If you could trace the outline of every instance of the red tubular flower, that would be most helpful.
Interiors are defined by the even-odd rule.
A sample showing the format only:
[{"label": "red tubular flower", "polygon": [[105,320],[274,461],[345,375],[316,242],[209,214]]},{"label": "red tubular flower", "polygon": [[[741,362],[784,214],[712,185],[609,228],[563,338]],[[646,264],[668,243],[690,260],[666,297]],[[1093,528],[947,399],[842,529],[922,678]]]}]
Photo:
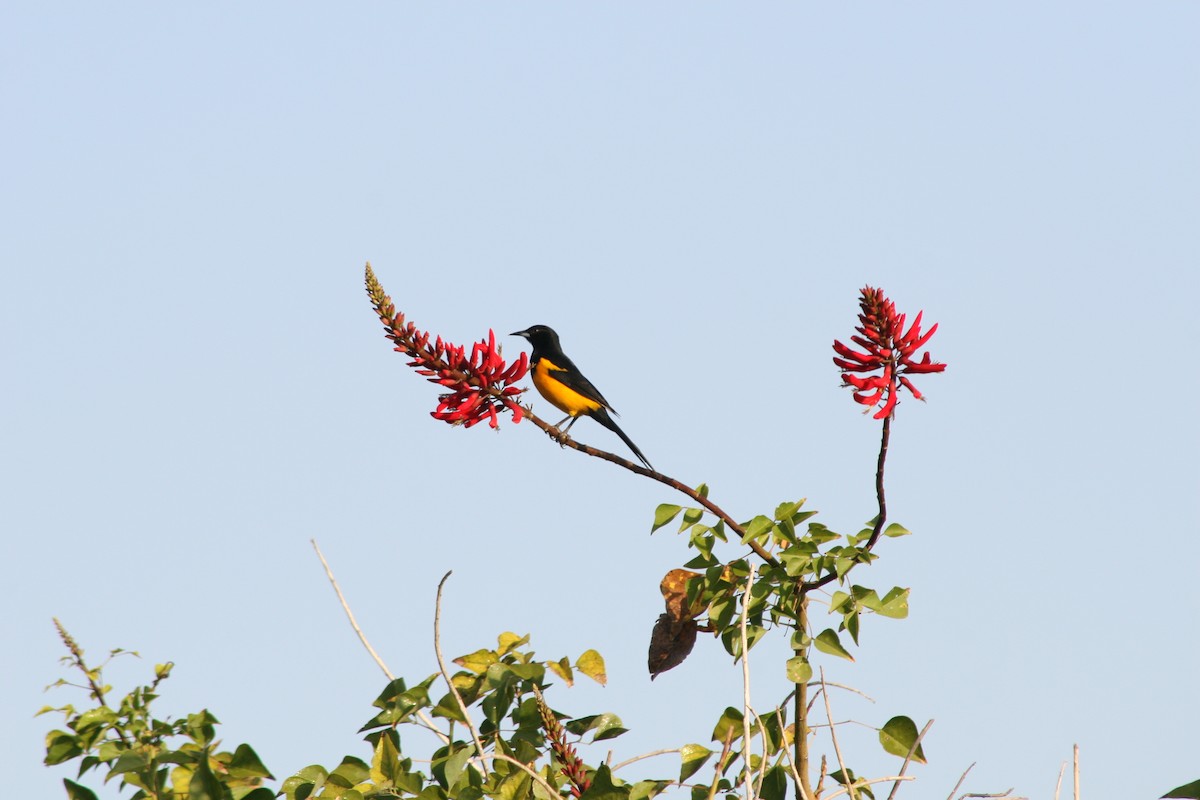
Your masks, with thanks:
[{"label": "red tubular flower", "polygon": [[397,351],[404,353],[412,359],[408,364],[430,381],[446,388],[447,392],[439,396],[439,405],[431,414],[435,419],[470,427],[486,419],[492,428],[499,428],[498,412],[511,411],[514,423],[520,423],[524,412],[516,397],[526,390],[512,385],[522,379],[528,371],[528,358],[524,352],[512,365],[507,365],[501,355],[492,330],[486,340],[475,342],[468,358],[465,347],[446,342],[439,336],[430,344],[430,334],[419,330],[412,322],[405,322],[404,313],[397,313],[391,299],[384,291],[368,263],[366,267],[366,288],[373,305]]},{"label": "red tubular flower", "polygon": [[[925,346],[936,331],[937,323],[922,334],[921,325],[923,312],[919,312],[908,329],[904,330],[906,315],[897,313],[894,302],[885,297],[882,290],[868,286],[861,290],[858,334],[850,339],[865,352],[859,352],[835,339],[833,346],[838,356],[832,359],[842,372],[843,384],[856,390],[853,395],[855,401],[870,408],[879,405],[879,409],[874,415],[874,419],[882,419],[893,414],[901,388],[908,390],[916,400],[925,399],[905,374],[925,374],[945,371],[945,363],[932,362],[928,352],[916,361],[916,351]],[[881,370],[879,375],[867,375],[876,371]]]}]

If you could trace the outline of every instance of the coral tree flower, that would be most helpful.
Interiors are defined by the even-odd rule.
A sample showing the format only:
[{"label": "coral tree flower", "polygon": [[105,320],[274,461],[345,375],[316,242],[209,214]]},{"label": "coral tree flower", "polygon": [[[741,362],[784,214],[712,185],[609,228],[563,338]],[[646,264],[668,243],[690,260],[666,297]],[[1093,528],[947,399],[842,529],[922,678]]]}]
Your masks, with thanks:
[{"label": "coral tree flower", "polygon": [[368,263],[366,269],[366,289],[373,305],[397,351],[410,356],[409,366],[416,368],[417,373],[446,389],[431,416],[442,421],[471,427],[486,419],[492,428],[499,428],[498,413],[507,409],[512,412],[514,424],[520,422],[525,411],[515,398],[525,390],[512,385],[524,378],[530,366],[525,352],[511,365],[506,364],[496,343],[494,331],[489,330],[488,338],[474,343],[468,358],[465,347],[446,342],[439,336],[430,344],[430,334],[420,330],[401,313],[397,313],[391,299],[384,291]]},{"label": "coral tree flower", "polygon": [[894,302],[885,297],[883,290],[867,286],[861,290],[858,334],[850,340],[866,352],[859,352],[835,339],[833,346],[838,356],[832,360],[842,371],[843,385],[853,387],[855,401],[869,408],[879,405],[879,409],[872,417],[882,419],[893,414],[901,388],[908,390],[915,399],[924,400],[907,375],[942,372],[947,364],[932,362],[928,352],[918,362],[915,352],[925,346],[938,328],[936,323],[926,332],[922,333],[921,326],[923,312],[919,312],[908,330],[903,330],[907,315],[897,314]]}]

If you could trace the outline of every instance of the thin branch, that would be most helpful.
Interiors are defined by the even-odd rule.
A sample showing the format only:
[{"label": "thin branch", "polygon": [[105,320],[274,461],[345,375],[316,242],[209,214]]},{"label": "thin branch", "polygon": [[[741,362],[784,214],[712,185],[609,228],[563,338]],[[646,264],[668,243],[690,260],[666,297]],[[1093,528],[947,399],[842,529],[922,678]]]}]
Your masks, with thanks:
[{"label": "thin branch", "polygon": [[781,712],[781,708],[775,708],[775,714],[780,727],[780,730],[784,732],[784,746],[780,749],[786,761],[795,786],[801,786],[800,777],[786,744],[786,728],[785,721]]},{"label": "thin branch", "polygon": [[876,701],[871,697],[865,693],[857,689],[847,685],[833,682],[827,682],[823,679],[819,683],[824,687],[833,687],[842,689],[854,693],[866,699],[870,702],[875,703]]},{"label": "thin branch", "polygon": [[[750,669],[748,657],[748,617],[752,588],[757,566],[751,563],[746,581],[746,587],[742,600],[742,612],[740,616],[740,635],[743,687],[743,754],[746,800],[753,800],[754,796],[752,772],[750,762],[750,716],[754,713],[751,705],[750,686]],[[766,760],[766,751],[764,747],[763,759]]]},{"label": "thin branch", "polygon": [[1016,797],[1011,794],[1012,788],[998,793],[969,793],[961,795],[959,800],[966,798],[973,798],[1007,800],[1027,800],[1027,798],[1020,797]]},{"label": "thin branch", "polygon": [[471,734],[476,748],[476,755],[482,757],[484,753],[484,748],[478,732],[470,717],[467,707],[447,670],[443,653],[440,644],[440,623],[441,601],[444,584],[453,572],[449,570],[439,582],[436,593],[434,625],[434,650],[439,667],[439,671],[454,697],[463,716],[464,722]]},{"label": "thin branch", "polygon": [[[925,725],[912,745],[903,763],[899,772],[899,776],[904,776],[907,769],[917,751],[920,746],[922,740],[933,724],[934,720],[930,719]],[[888,800],[894,800],[900,786],[900,782],[898,779],[888,796]]]},{"label": "thin branch", "polygon": [[653,751],[632,757],[609,768],[612,773],[624,767],[639,761],[662,755],[681,752],[681,748],[667,748]]},{"label": "thin branch", "polygon": [[721,777],[725,767],[726,762],[730,755],[732,747],[732,742],[734,735],[734,730],[730,726],[723,743],[722,751],[714,767],[714,775],[710,785],[707,800],[714,800]]},{"label": "thin branch", "polygon": [[[892,781],[912,781],[916,779],[911,776],[901,776],[897,775],[871,779],[858,779],[853,782],[853,786],[857,788],[870,785]],[[848,792],[848,787],[843,787],[822,798],[822,800],[830,800]]]},{"label": "thin branch", "polygon": [[528,774],[548,792],[551,798],[561,797],[561,793],[550,784],[538,773],[526,764],[514,758],[504,754],[493,752],[494,753],[483,754],[474,759],[482,761],[486,759],[506,761],[516,766]]},{"label": "thin branch", "polygon": [[[863,548],[863,552],[870,552],[878,541],[885,523],[887,514],[884,481],[884,472],[889,442],[892,417],[888,415],[883,422],[880,447],[877,459],[876,478],[875,482],[878,508],[878,513],[871,535]],[[806,594],[831,582],[837,578],[836,572],[831,572],[814,581],[801,584],[800,590],[802,594]]]},{"label": "thin branch", "polygon": [[1078,743],[1073,746],[1073,800],[1080,800],[1080,781],[1079,758],[1080,749]]},{"label": "thin branch", "polygon": [[[613,463],[637,474],[646,476],[666,485],[684,494],[705,508],[725,523],[740,539],[745,539],[746,530],[724,510],[694,489],[671,477],[621,457],[613,453],[580,443],[534,414],[529,406],[522,406],[525,410],[525,417],[546,433],[553,441],[577,451]],[[748,546],[769,565],[778,566],[779,561],[757,542],[749,541]]]},{"label": "thin branch", "polygon": [[[381,669],[389,681],[395,681],[394,677],[386,664],[374,649],[357,623],[353,614],[328,563],[314,538],[309,540],[319,559],[345,613],[353,629],[364,646],[375,662]],[[417,715],[425,727],[437,735],[443,743],[449,743],[449,737],[439,729],[431,718],[422,710],[417,710]]]},{"label": "thin branch", "polygon": [[1066,767],[1066,762],[1064,761],[1060,766],[1060,771],[1056,783],[1053,800],[1059,800],[1062,780]]},{"label": "thin branch", "polygon": [[352,628],[367,651],[385,675],[389,681],[394,681],[395,677],[388,667],[372,646],[358,624],[336,580],[328,563],[314,538],[310,542],[316,553],[347,617]]},{"label": "thin branch", "polygon": [[[93,695],[101,707],[108,707],[106,700],[104,687],[99,684],[96,679],[99,670],[89,669],[84,659],[84,651],[65,628],[57,617],[52,617],[53,623],[63,643],[71,654],[73,659],[73,665],[83,672]],[[128,744],[124,730],[120,727],[112,728],[122,742]],[[155,684],[159,681],[156,677]]]},{"label": "thin branch", "polygon": [[[946,800],[954,800],[954,795],[961,787],[971,769],[977,764],[974,761],[962,774]],[[1057,794],[1055,799],[1057,800]]]},{"label": "thin branch", "polygon": [[[830,704],[827,691],[825,691],[825,684],[823,666],[820,670],[822,690],[824,705],[829,723],[829,730],[836,758],[843,777],[844,778],[849,778],[836,735],[836,730],[833,723]],[[858,800],[853,781],[847,787],[851,800]]]}]

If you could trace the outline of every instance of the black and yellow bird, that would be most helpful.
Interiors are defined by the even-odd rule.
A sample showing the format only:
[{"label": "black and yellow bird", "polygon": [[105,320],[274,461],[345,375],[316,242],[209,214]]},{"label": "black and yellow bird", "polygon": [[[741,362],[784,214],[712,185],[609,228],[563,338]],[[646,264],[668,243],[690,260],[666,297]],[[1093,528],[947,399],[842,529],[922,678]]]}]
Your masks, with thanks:
[{"label": "black and yellow bird", "polygon": [[595,386],[588,380],[562,351],[558,334],[546,325],[535,325],[527,329],[510,334],[528,339],[532,349],[530,364],[533,383],[543,397],[568,416],[558,423],[557,427],[570,420],[563,432],[564,436],[579,416],[589,416],[618,435],[649,470],[653,468],[640,450],[612,419],[608,412],[617,413]]}]

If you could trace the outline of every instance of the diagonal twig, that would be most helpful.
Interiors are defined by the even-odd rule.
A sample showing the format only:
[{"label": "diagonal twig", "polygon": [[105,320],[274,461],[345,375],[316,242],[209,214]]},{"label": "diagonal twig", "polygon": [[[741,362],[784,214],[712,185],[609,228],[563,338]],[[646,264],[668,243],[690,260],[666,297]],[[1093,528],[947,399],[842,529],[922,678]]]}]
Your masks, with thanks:
[{"label": "diagonal twig", "polygon": [[[353,614],[328,563],[314,538],[310,541],[318,557],[348,619],[351,626],[364,646],[375,662],[381,669],[390,682],[396,679],[386,664],[374,649],[357,623]],[[417,715],[424,727],[433,732],[445,744],[450,742],[449,737],[439,729],[430,717],[422,710],[417,710]]]},{"label": "diagonal twig", "polygon": [[[920,746],[922,740],[933,724],[934,720],[930,719],[922,729],[911,747],[903,763],[899,772],[899,776],[904,776],[908,767],[917,751]],[[894,800],[901,782],[897,780],[888,796],[888,800]]]}]

